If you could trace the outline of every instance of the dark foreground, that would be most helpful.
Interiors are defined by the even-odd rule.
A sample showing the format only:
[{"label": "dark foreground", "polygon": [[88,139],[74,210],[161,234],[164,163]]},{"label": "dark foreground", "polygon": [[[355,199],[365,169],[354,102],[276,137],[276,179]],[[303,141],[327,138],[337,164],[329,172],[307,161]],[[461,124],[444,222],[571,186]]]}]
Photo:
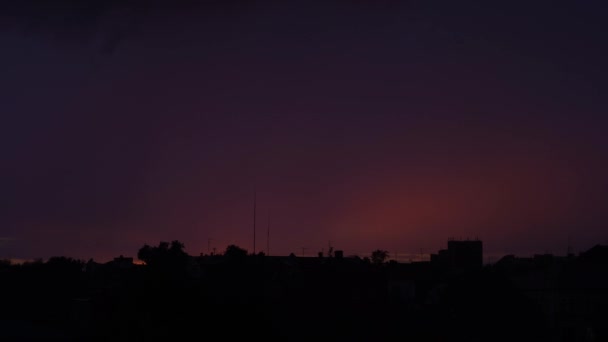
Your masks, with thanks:
[{"label": "dark foreground", "polygon": [[54,258],[45,263],[0,266],[2,309],[0,313],[0,341],[144,341],[161,340],[180,341],[252,339],[270,341],[386,341],[390,340],[435,341],[607,341],[607,264],[601,255],[594,258],[537,256],[529,259],[506,257],[497,264],[478,269],[454,270],[431,263],[400,264],[392,263],[375,264],[358,258],[309,258],[251,256],[236,258],[221,256],[190,257],[145,265],[134,265],[125,257],[106,264],[84,263],[67,258]]}]

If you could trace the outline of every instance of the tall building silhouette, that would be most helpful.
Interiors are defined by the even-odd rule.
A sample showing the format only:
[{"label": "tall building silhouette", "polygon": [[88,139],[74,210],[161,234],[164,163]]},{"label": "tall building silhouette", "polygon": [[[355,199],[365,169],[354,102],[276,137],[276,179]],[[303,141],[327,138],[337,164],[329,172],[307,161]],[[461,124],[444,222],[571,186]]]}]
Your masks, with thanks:
[{"label": "tall building silhouette", "polygon": [[431,254],[431,262],[443,268],[448,268],[454,270],[471,270],[480,269],[483,265],[483,248],[481,240],[448,240],[448,249],[439,250],[437,254]]}]

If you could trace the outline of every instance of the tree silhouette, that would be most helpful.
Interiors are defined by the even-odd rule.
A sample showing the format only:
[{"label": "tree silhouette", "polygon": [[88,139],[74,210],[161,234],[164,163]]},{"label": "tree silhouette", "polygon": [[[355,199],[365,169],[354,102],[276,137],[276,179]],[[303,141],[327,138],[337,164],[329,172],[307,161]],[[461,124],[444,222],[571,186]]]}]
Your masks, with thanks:
[{"label": "tree silhouette", "polygon": [[227,246],[226,251],[225,249],[224,256],[227,258],[231,260],[243,260],[247,255],[248,251],[236,245],[232,244],[232,245]]},{"label": "tree silhouette", "polygon": [[169,250],[172,253],[177,254],[184,253],[183,251],[185,247],[185,245],[181,242],[177,240],[173,240],[171,244]]},{"label": "tree silhouette", "polygon": [[184,251],[185,245],[176,239],[170,243],[161,241],[157,247],[152,247],[146,244],[139,250],[137,255],[140,260],[153,267],[160,266],[164,266],[181,264],[185,264],[188,258],[188,254]]},{"label": "tree silhouette", "polygon": [[385,262],[389,255],[387,251],[385,250],[377,249],[372,252],[371,259],[372,263],[377,264],[381,264]]},{"label": "tree silhouette", "polygon": [[46,269],[53,271],[52,272],[68,274],[66,273],[79,273],[83,270],[84,262],[80,260],[74,259],[70,257],[59,256],[55,256],[50,258],[44,265]]}]

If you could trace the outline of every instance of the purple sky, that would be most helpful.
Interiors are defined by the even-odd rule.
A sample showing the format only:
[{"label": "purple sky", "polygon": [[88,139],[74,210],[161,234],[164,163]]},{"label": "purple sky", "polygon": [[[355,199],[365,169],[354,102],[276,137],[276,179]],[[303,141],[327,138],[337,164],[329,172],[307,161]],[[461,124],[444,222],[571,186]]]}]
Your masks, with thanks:
[{"label": "purple sky", "polygon": [[0,7],[0,109],[2,121],[0,125],[0,258],[46,258],[57,255],[107,260],[120,254],[135,256],[141,245],[180,239],[190,254],[207,253],[209,245],[220,250],[233,243],[252,251],[253,190],[257,188],[257,250],[265,249],[269,211],[271,218],[271,254],[315,254],[330,243],[347,254],[364,255],[378,248],[401,254],[438,251],[450,237],[482,238],[487,255],[545,253],[565,254],[569,240],[574,253],[608,241],[608,185],[607,88],[608,26],[604,2],[512,1],[499,5],[481,1],[235,1],[208,1],[198,5],[167,1],[59,1],[52,3],[29,0]]}]

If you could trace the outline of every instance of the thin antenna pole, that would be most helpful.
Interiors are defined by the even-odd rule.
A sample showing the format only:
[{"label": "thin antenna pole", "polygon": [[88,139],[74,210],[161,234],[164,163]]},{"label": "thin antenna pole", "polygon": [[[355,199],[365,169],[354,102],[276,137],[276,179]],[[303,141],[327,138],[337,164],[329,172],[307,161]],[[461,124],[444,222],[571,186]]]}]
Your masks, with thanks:
[{"label": "thin antenna pole", "polygon": [[268,218],[267,235],[267,253],[266,251],[267,256],[270,256],[269,250],[270,242],[270,209],[268,212]]},{"label": "thin antenna pole", "polygon": [[256,209],[257,193],[255,187],[254,190],[254,195],[253,214],[253,253],[255,256],[256,252]]}]

